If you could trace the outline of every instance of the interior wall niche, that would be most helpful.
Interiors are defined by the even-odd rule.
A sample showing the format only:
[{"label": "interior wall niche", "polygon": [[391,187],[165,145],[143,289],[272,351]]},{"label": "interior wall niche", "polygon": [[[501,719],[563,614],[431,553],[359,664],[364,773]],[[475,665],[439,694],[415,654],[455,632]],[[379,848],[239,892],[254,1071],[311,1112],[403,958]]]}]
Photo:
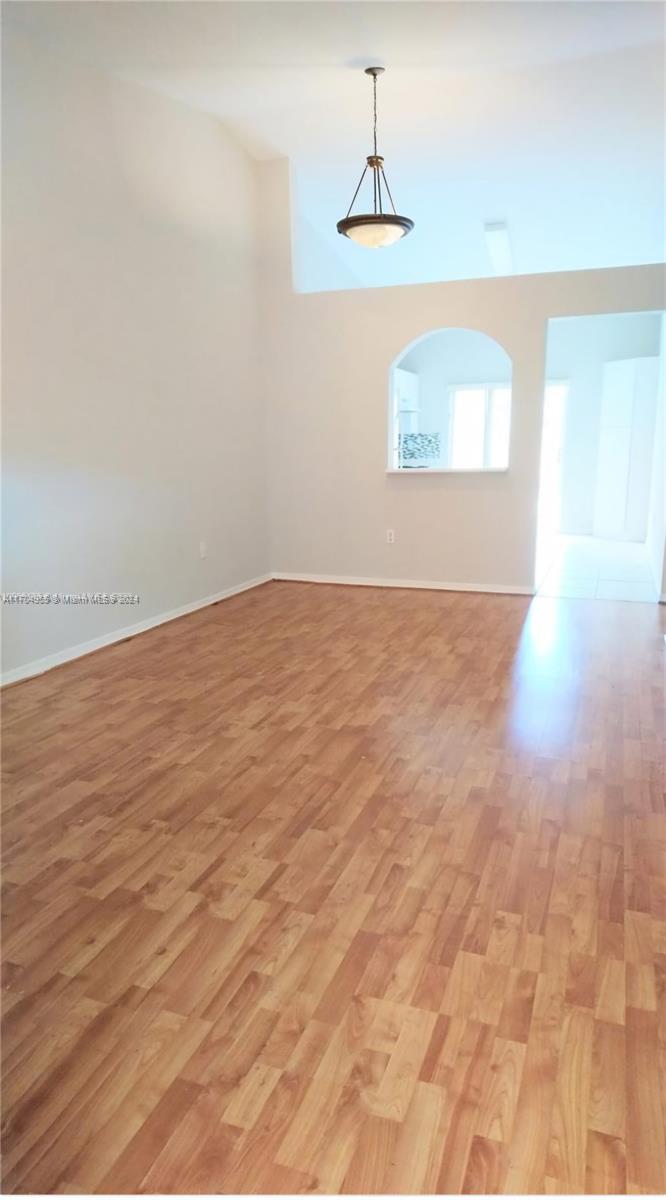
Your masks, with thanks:
[{"label": "interior wall niche", "polygon": [[388,469],[392,471],[502,471],[508,469],[510,457],[512,362],[504,348],[487,334],[470,329],[448,328],[428,333],[406,348],[393,363],[390,370],[388,436]]}]

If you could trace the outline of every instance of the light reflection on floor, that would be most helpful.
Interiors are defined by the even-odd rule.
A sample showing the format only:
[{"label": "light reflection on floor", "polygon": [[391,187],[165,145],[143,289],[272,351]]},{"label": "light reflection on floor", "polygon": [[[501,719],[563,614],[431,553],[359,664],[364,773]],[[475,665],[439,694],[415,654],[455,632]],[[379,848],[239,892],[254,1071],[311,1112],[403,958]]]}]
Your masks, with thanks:
[{"label": "light reflection on floor", "polygon": [[[526,614],[512,666],[512,689],[506,731],[507,743],[517,751],[547,758],[551,755],[575,763],[579,746],[581,761],[595,721],[587,699],[598,688],[599,675],[612,672],[616,687],[620,687],[627,714],[640,712],[640,688],[651,684],[642,675],[638,665],[643,651],[648,659],[652,656],[655,638],[664,647],[665,606],[657,604],[642,605],[600,600],[592,605],[585,599],[544,596],[538,594],[532,601]],[[663,677],[654,680],[654,686],[663,686]]]},{"label": "light reflection on floor", "polygon": [[554,752],[570,739],[576,718],[585,648],[584,643],[569,605],[557,598],[537,596],[530,606],[522,632],[514,664],[513,679],[513,699],[510,716],[511,738],[517,748],[539,754]]}]

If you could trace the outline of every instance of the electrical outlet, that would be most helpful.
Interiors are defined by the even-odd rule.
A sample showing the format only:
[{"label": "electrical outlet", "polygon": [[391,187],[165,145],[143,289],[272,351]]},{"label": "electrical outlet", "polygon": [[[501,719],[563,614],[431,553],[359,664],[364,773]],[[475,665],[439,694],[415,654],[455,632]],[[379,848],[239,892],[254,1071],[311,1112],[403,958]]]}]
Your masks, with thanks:
[{"label": "electrical outlet", "polygon": [[392,529],[386,529],[386,540],[388,544],[394,544],[395,540],[395,531]]},{"label": "electrical outlet", "polygon": [[204,560],[207,556],[207,545],[205,540],[201,539],[199,543],[199,548],[200,558]]}]

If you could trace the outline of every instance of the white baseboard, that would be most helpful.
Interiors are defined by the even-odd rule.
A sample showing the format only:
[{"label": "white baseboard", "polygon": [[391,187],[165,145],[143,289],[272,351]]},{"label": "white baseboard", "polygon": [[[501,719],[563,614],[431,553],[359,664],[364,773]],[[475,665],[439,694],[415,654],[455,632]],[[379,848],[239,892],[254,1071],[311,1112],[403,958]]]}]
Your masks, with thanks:
[{"label": "white baseboard", "polygon": [[149,618],[141,622],[119,629],[2,673],[0,682],[3,686],[41,674],[53,668],[213,604],[261,585],[273,579],[278,580],[324,584],[394,588],[524,595],[533,595],[535,590],[520,586],[494,585],[432,581],[420,581],[348,576],[316,575],[273,571],[212,595]]},{"label": "white baseboard", "polygon": [[403,579],[392,579],[365,577],[305,574],[273,571],[272,576],[275,580],[315,583],[404,589],[439,590],[496,594],[526,595],[530,596],[534,595],[534,589],[524,586],[480,584],[436,581],[418,581]]},{"label": "white baseboard", "polygon": [[43,673],[57,666],[126,639],[173,620],[268,582],[274,577],[270,573],[225,589],[215,594],[161,614],[157,614],[141,622],[125,627],[26,664],[3,673],[1,679],[2,686]]}]

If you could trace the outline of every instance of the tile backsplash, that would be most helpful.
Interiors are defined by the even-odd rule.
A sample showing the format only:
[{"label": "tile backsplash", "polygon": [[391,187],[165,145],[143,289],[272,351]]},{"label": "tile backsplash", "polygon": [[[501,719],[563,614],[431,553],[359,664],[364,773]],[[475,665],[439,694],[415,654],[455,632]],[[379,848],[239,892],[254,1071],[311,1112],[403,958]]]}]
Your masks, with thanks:
[{"label": "tile backsplash", "polygon": [[420,467],[434,466],[439,460],[441,451],[441,435],[438,431],[431,433],[407,433],[399,435],[398,444],[398,465],[406,469]]}]

